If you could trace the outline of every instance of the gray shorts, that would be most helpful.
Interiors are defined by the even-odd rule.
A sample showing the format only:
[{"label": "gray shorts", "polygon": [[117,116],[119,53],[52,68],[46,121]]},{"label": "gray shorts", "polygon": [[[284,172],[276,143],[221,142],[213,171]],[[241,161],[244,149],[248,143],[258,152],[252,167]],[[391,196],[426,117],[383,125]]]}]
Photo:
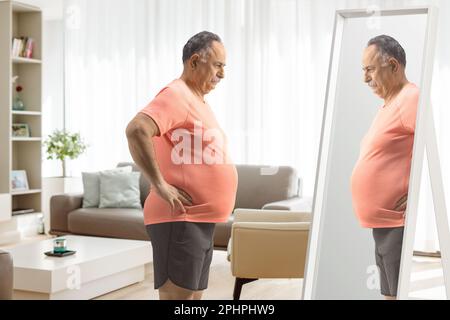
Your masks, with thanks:
[{"label": "gray shorts", "polygon": [[379,228],[373,229],[373,237],[375,241],[375,253],[376,263],[380,272],[380,278],[381,294],[385,296],[397,297],[397,292],[402,248],[404,227],[399,227],[397,228]]},{"label": "gray shorts", "polygon": [[194,291],[203,290],[207,288],[209,276],[209,270],[213,254],[213,239],[215,223],[199,223],[180,221],[176,222],[171,222],[147,225],[147,231],[150,237],[153,249],[154,281],[154,288],[158,290],[169,278],[176,285],[183,288]]}]

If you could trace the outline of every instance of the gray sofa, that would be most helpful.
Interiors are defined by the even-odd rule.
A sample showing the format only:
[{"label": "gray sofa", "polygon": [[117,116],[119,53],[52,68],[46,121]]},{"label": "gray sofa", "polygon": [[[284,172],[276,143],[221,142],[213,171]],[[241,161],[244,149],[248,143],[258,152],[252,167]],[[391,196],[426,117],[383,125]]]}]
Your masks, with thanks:
[{"label": "gray sofa", "polygon": [[[50,233],[54,235],[74,234],[118,238],[142,240],[149,240],[143,221],[142,210],[136,209],[100,208],[82,208],[83,194],[63,194],[53,196],[50,201]],[[260,174],[269,172],[273,173],[271,169],[263,166],[243,165],[236,165],[239,179],[235,208],[282,210],[294,210],[305,211],[310,210],[311,200],[302,198],[301,187],[301,180],[294,169],[290,167],[276,167],[275,174]],[[228,222],[216,224],[214,239],[214,245],[216,249],[226,250],[231,233],[231,226],[235,217],[231,214]],[[141,174],[140,187],[142,204],[143,205],[151,187]],[[134,171],[140,171],[133,163],[119,163],[118,167],[132,165]]]}]

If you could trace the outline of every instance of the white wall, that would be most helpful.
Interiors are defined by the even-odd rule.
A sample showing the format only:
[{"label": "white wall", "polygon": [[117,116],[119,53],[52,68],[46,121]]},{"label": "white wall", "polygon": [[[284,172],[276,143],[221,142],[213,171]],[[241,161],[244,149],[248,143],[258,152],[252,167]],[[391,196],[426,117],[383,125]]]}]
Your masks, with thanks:
[{"label": "white wall", "polygon": [[[44,36],[43,45],[43,115],[42,119],[43,125],[42,135],[43,134],[44,139],[56,129],[63,129],[64,82],[63,63],[63,20],[44,20],[43,31]],[[47,156],[44,148],[43,155],[44,159],[42,171],[44,177],[58,176],[62,175],[62,171],[60,163],[56,160],[46,160]]]}]

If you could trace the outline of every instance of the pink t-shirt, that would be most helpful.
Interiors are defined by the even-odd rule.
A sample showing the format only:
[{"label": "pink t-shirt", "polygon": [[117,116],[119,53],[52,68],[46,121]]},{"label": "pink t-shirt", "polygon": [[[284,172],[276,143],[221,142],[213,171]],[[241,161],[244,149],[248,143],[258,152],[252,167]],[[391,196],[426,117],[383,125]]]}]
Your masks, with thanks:
[{"label": "pink t-shirt", "polygon": [[416,117],[420,92],[416,85],[408,83],[391,103],[381,108],[375,118],[371,127],[361,143],[360,156],[354,168],[351,180],[351,188],[353,203],[353,207],[362,227],[369,228],[391,228],[404,226],[404,211],[394,211],[396,204],[408,191],[416,121]]},{"label": "pink t-shirt", "polygon": [[228,153],[226,136],[220,127],[209,105],[194,95],[182,79],[176,79],[167,86],[140,112],[152,118],[158,126],[160,131],[160,136],[153,139],[157,162],[160,170],[166,182],[187,192],[191,197],[193,202],[192,206],[184,206],[187,212],[184,214],[177,208],[173,214],[169,204],[164,200],[152,189],[145,202],[144,209],[144,221],[146,225],[174,221],[185,221],[211,223],[226,222],[234,209],[237,187],[237,171],[230,158]]}]

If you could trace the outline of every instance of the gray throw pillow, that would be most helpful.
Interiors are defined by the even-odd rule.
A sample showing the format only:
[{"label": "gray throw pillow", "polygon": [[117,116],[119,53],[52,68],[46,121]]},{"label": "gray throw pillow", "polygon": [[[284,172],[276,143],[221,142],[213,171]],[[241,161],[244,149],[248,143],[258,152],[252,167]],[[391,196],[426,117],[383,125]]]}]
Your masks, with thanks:
[{"label": "gray throw pillow", "polygon": [[[100,199],[100,172],[82,172],[83,191],[84,189],[82,208],[95,208],[99,207]],[[109,170],[106,170],[102,172],[132,172],[132,166],[126,166],[125,167],[121,167]]]},{"label": "gray throw pillow", "polygon": [[129,208],[142,209],[140,198],[140,188],[139,186],[140,172],[133,172],[129,173],[123,172],[100,172],[100,199],[99,208]]}]

